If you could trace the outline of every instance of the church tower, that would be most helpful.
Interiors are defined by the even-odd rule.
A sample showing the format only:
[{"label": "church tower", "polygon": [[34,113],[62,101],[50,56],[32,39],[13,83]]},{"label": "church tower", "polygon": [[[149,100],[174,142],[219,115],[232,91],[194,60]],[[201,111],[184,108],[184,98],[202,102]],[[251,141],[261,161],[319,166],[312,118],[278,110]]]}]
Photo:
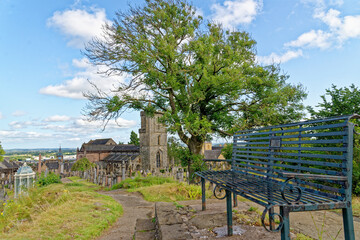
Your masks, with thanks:
[{"label": "church tower", "polygon": [[160,169],[164,169],[169,167],[167,156],[167,136],[166,127],[161,123],[158,120],[161,114],[155,114],[154,117],[150,117],[146,116],[144,112],[141,112],[141,128],[139,129],[140,149],[140,155],[142,163],[142,170],[149,170],[153,172],[159,172]]}]

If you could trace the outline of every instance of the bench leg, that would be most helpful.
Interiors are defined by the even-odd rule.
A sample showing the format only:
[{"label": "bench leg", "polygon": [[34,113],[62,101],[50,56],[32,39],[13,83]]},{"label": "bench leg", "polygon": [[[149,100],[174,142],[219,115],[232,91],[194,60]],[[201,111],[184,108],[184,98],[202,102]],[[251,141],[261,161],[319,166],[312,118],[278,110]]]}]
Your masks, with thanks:
[{"label": "bench leg", "polygon": [[227,213],[227,220],[228,232],[228,236],[232,236],[233,234],[232,217],[232,196],[231,191],[227,190],[226,191],[226,197]]},{"label": "bench leg", "polygon": [[236,207],[238,206],[237,196],[234,192],[233,194],[233,206]]},{"label": "bench leg", "polygon": [[202,196],[202,211],[205,211],[206,209],[206,203],[205,200],[206,202],[206,197],[205,190],[206,192],[205,185],[205,179],[203,178],[201,178],[201,182]]},{"label": "bench leg", "polygon": [[352,211],[352,207],[350,204],[350,207],[342,209],[343,219],[344,232],[345,236],[345,240],[355,240],[354,229],[353,218]]},{"label": "bench leg", "polygon": [[271,207],[269,210],[269,223],[270,229],[271,231],[275,229],[275,223],[274,219],[270,219],[270,217],[274,212],[274,207]]},{"label": "bench leg", "polygon": [[289,213],[288,209],[284,207],[280,207],[280,215],[282,216],[283,220],[283,226],[281,230],[281,240],[290,240],[290,226],[289,217]]}]

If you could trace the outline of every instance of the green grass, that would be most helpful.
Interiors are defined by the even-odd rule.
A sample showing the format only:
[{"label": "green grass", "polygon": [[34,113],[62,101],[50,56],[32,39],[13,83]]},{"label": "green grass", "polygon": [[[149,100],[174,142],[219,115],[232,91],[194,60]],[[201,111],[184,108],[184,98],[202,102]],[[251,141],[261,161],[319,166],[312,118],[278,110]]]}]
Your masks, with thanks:
[{"label": "green grass", "polygon": [[[177,201],[190,200],[201,199],[201,187],[194,185],[189,185],[185,183],[180,183],[174,182],[172,183],[166,183],[159,185],[153,185],[153,186],[130,189],[127,191],[134,192],[140,192],[143,196],[145,200],[153,202],[159,201],[164,202],[170,202]],[[211,191],[207,191],[206,193],[207,199],[212,195]]]},{"label": "green grass", "polygon": [[307,236],[303,234],[300,233],[296,235],[296,240],[314,240],[314,239]]},{"label": "green grass", "polygon": [[357,217],[360,217],[360,197],[353,197],[352,201],[353,215]]},{"label": "green grass", "polygon": [[158,177],[154,176],[150,176],[148,177],[136,177],[133,179],[129,178],[116,184],[112,186],[111,190],[113,190],[121,188],[128,189],[132,189],[144,187],[147,187],[155,185],[159,185],[167,183],[175,183],[175,181],[171,178]]},{"label": "green grass", "polygon": [[1,205],[0,210],[2,214],[0,217],[0,239],[85,239],[92,239],[100,235],[102,231],[111,225],[122,214],[123,210],[120,204],[110,197],[99,194],[94,191],[98,189],[96,185],[74,178],[75,183],[61,184],[52,184],[46,187],[34,188],[29,191],[27,195],[24,195],[17,199]]}]

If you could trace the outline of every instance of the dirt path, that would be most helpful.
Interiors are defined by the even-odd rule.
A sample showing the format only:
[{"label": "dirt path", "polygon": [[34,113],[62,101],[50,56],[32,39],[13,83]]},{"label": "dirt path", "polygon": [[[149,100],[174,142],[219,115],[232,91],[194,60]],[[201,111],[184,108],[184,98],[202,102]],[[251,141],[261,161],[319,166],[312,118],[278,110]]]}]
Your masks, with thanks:
[{"label": "dirt path", "polygon": [[121,239],[128,240],[132,240],[134,235],[136,220],[139,218],[151,218],[154,212],[154,203],[149,202],[145,201],[139,193],[130,193],[123,190],[116,190],[112,191],[104,192],[99,192],[99,193],[110,196],[120,203],[124,210],[123,214],[112,227],[104,232],[97,240],[117,240]]}]

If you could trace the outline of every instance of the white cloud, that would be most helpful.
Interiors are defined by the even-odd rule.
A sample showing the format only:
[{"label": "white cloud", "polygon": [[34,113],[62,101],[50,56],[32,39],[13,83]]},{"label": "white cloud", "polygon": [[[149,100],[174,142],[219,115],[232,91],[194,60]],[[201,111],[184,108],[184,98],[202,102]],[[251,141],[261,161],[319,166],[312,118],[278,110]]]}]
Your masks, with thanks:
[{"label": "white cloud", "polygon": [[[118,118],[118,119],[109,121],[106,126],[106,130],[110,130],[108,131],[115,130],[121,128],[130,128],[136,126],[136,121],[132,120],[127,120],[122,118]],[[78,118],[80,119],[75,120],[73,124],[74,127],[78,129],[78,128],[87,129],[102,129],[103,123],[102,121],[87,121],[87,120],[83,118]]]},{"label": "white cloud", "polygon": [[53,115],[55,116],[51,116],[45,119],[44,121],[47,122],[61,122],[68,121],[72,118],[71,117],[63,115]]},{"label": "white cloud", "polygon": [[13,112],[12,115],[13,116],[18,117],[26,115],[26,112],[18,110],[18,111]]},{"label": "white cloud", "polygon": [[341,0],[332,0],[328,1],[322,0],[302,0],[302,3],[310,5],[314,7],[313,14],[314,19],[318,19],[326,25],[325,29],[311,30],[302,34],[295,40],[285,43],[284,45],[288,50],[285,54],[281,55],[273,53],[269,56],[262,57],[262,56],[257,57],[259,62],[267,64],[274,62],[284,62],[297,57],[302,56],[302,49],[310,48],[327,49],[331,47],[341,47],[345,41],[355,38],[360,39],[360,15],[355,15],[341,16],[341,11],[328,7],[331,6],[341,6],[344,2]]},{"label": "white cloud", "polygon": [[91,11],[82,10],[78,9],[62,11],[56,11],[51,18],[47,19],[47,26],[56,28],[62,32],[65,36],[69,38],[68,45],[75,47],[80,48],[84,47],[84,43],[88,42],[94,37],[102,37],[102,26],[106,23],[111,23],[106,17],[105,9],[92,8]]},{"label": "white cloud", "polygon": [[[0,130],[0,139],[9,146],[16,146],[20,148],[31,147],[52,147],[56,146],[60,143],[64,144],[70,147],[80,146],[81,143],[91,139],[111,137],[117,140],[117,138],[124,138],[124,134],[126,134],[126,140],[129,135],[127,131],[137,126],[136,121],[119,118],[117,121],[111,120],[104,131],[102,127],[103,123],[100,121],[89,122],[83,116],[79,117],[71,117],[70,120],[62,122],[58,124],[55,122],[45,122],[45,119],[40,119],[32,121],[20,122],[11,122],[11,130]],[[27,128],[30,130],[23,130],[20,128]]]},{"label": "white cloud", "polygon": [[211,6],[211,10],[213,11],[212,19],[223,24],[224,27],[229,28],[234,28],[240,24],[247,24],[251,23],[262,8],[263,5],[262,0],[234,0],[232,1],[228,0],[221,5],[216,3]]},{"label": "white cloud", "polygon": [[337,6],[341,6],[345,3],[344,2],[343,0],[330,0],[329,4],[332,5]]},{"label": "white cloud", "polygon": [[302,50],[292,51],[290,50],[281,55],[275,54],[277,53],[272,53],[268,56],[258,56],[256,57],[258,62],[263,64],[267,65],[275,63],[284,63],[292,59],[297,58],[303,55],[303,54]]},{"label": "white cloud", "polygon": [[340,16],[341,12],[337,10],[331,9],[326,13],[324,10],[322,10],[315,12],[314,17],[314,18],[318,18],[330,27],[330,29],[335,30],[340,27],[342,23],[341,22]]},{"label": "white cloud", "polygon": [[[44,130],[49,130],[57,132],[66,133],[73,135],[79,134],[86,135],[91,133],[102,132],[104,124],[102,121],[87,121],[84,117],[72,118],[68,117],[68,120],[65,120],[65,116],[55,116],[55,118],[50,117],[44,120],[48,122],[60,122],[58,121],[50,121],[48,120],[64,119],[63,123],[61,125],[55,124],[45,124],[40,128]],[[128,120],[121,118],[116,119],[118,120],[111,120],[106,124],[105,132],[112,132],[123,129],[128,128],[134,127],[138,124],[133,120]]]},{"label": "white cloud", "polygon": [[42,126],[45,124],[37,121],[13,121],[9,123],[9,126],[13,129],[23,129],[29,127]]},{"label": "white cloud", "polygon": [[329,27],[329,33],[332,37],[331,41],[332,41],[334,45],[340,46],[347,40],[354,38],[360,38],[360,15],[350,15],[342,17],[340,11],[334,9],[330,9],[326,12],[325,9],[319,9],[315,11],[314,18],[320,19],[324,23]]},{"label": "white cloud", "polygon": [[62,97],[77,99],[86,99],[83,95],[84,92],[94,92],[95,90],[89,81],[94,84],[100,89],[110,94],[112,90],[114,90],[118,87],[119,83],[124,82],[126,76],[110,76],[106,77],[98,73],[106,70],[104,66],[97,67],[92,65],[85,57],[81,59],[74,59],[72,65],[78,68],[83,70],[77,73],[73,78],[62,83],[57,85],[50,85],[39,90],[40,94],[52,95]]},{"label": "white cloud", "polygon": [[345,16],[343,19],[341,27],[339,29],[338,34],[338,38],[339,38],[341,42],[351,38],[360,38],[360,15],[356,15],[358,16]]},{"label": "white cloud", "polygon": [[325,32],[321,30],[314,31],[316,30],[310,30],[312,31],[303,34],[298,37],[297,40],[292,41],[284,44],[286,45],[284,46],[291,47],[298,47],[302,48],[304,47],[325,49],[331,46],[330,38],[333,34]]}]

